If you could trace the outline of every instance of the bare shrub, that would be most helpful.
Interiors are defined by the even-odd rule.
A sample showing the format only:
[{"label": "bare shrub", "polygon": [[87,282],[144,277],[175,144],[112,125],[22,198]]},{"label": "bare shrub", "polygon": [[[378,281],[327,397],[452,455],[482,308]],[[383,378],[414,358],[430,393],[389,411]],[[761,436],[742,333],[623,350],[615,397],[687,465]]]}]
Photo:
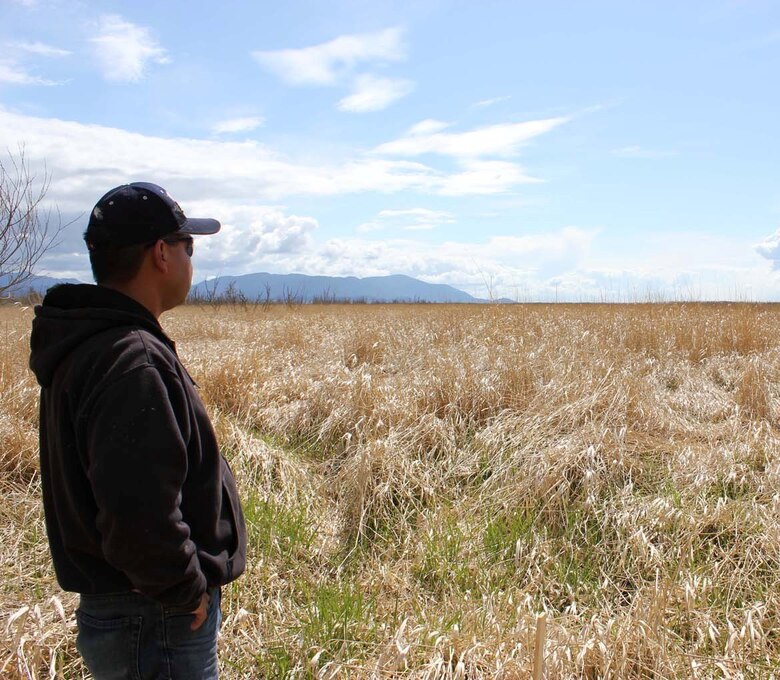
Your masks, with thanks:
[{"label": "bare shrub", "polygon": [[17,290],[33,276],[37,263],[56,243],[64,226],[58,216],[54,218],[50,209],[45,208],[44,201],[49,188],[51,178],[45,169],[37,176],[26,157],[23,146],[15,153],[8,152],[5,159],[0,159],[0,297],[6,291]]}]

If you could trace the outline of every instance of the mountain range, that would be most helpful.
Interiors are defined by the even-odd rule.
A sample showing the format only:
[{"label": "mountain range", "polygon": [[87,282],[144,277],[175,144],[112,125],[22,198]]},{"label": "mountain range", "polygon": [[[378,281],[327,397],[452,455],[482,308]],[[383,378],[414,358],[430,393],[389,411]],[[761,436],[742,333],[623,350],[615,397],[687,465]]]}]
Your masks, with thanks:
[{"label": "mountain range", "polygon": [[212,297],[233,298],[242,296],[249,301],[335,302],[453,302],[466,303],[485,302],[449,285],[427,283],[408,276],[396,275],[363,278],[349,277],[311,276],[299,274],[285,274],[256,273],[248,275],[219,277],[194,285],[190,295],[204,300]]},{"label": "mountain range", "polygon": [[[394,275],[360,278],[352,277],[311,276],[299,274],[270,274],[265,272],[235,276],[222,276],[200,282],[191,288],[190,298],[205,301],[215,298],[254,302],[291,302],[300,303],[323,302],[416,302],[439,303],[484,303],[488,300],[479,299],[449,285],[427,283],[405,275]],[[22,284],[5,291],[4,296],[19,297],[33,292],[42,296],[48,288],[59,283],[81,283],[74,279],[60,279],[44,276],[33,276]],[[0,274],[0,290],[9,276]],[[499,302],[512,302],[502,298]]]},{"label": "mountain range", "polygon": [[6,289],[7,282],[12,279],[14,273],[8,274],[0,273],[0,290],[3,298],[17,298],[29,295],[29,294],[44,295],[47,289],[55,285],[63,283],[70,283],[77,284],[82,282],[78,280],[70,278],[56,278],[45,276],[32,276],[28,278],[21,283],[10,287]]}]

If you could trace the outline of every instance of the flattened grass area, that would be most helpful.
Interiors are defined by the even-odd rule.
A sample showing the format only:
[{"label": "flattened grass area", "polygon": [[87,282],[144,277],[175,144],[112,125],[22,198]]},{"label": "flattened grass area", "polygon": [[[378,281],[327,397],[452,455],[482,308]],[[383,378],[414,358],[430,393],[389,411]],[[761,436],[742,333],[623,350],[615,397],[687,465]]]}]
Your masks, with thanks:
[{"label": "flattened grass area", "polygon": [[[241,490],[250,541],[247,572],[224,591],[221,661],[224,678],[525,678],[533,671],[538,617],[545,613],[544,659],[548,678],[769,677],[780,669],[780,435],[779,306],[751,304],[430,306],[426,305],[184,307],[166,314],[162,321],[199,386]],[[37,473],[37,387],[26,366],[32,310],[16,306],[0,307],[0,485],[1,677],[83,677],[75,647],[74,596],[58,590],[48,557]]]}]

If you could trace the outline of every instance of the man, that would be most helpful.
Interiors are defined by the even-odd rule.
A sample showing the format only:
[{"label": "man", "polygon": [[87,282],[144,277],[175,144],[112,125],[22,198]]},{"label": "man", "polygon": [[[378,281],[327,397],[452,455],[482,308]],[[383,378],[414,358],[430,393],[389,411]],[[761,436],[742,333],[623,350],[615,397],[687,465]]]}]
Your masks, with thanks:
[{"label": "man", "polygon": [[221,225],[214,219],[189,219],[160,186],[139,182],[115,188],[100,199],[91,214],[85,236],[96,285],[62,285],[52,288],[34,314],[30,364],[41,386],[40,419],[41,476],[47,532],[57,578],[63,589],[80,593],[77,646],[94,679],[155,678],[217,678],[216,638],[220,622],[220,587],[238,577],[245,569],[246,531],[233,476],[216,443],[215,434],[194,383],[177,357],[175,345],[158,324],[160,314],[184,302],[192,280],[193,234],[215,234]]}]

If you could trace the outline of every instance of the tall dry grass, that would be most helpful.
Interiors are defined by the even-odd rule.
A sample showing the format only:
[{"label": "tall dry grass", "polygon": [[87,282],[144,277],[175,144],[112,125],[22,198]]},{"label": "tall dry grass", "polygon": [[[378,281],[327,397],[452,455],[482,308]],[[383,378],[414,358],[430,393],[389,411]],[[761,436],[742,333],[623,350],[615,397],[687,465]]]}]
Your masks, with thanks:
[{"label": "tall dry grass", "polygon": [[[778,339],[780,308],[770,305],[652,304],[644,305],[380,306],[181,308],[162,318],[204,397],[241,487],[250,533],[248,573],[226,589],[221,649],[224,678],[317,677],[526,678],[544,662],[548,678],[770,677],[779,674],[780,474]],[[81,677],[73,643],[73,595],[59,593],[48,562],[35,469],[35,385],[25,366],[30,309],[0,310],[5,342],[0,369],[0,436],[2,440],[2,650],[0,677]]]}]

